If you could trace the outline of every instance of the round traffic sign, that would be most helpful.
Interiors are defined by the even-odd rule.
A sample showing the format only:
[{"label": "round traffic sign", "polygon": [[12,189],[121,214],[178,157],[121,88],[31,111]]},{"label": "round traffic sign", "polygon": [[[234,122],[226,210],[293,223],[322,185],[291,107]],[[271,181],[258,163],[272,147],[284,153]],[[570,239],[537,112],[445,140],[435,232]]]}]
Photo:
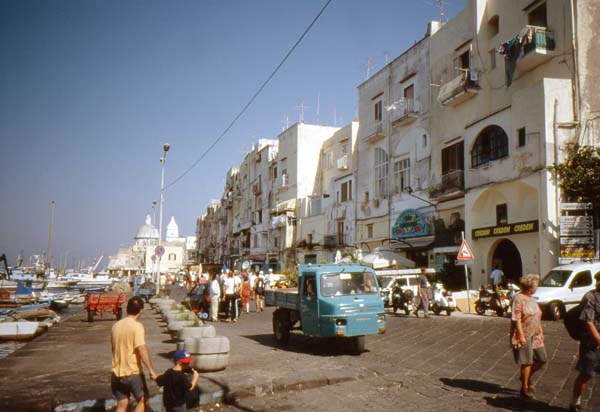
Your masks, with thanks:
[{"label": "round traffic sign", "polygon": [[155,253],[157,256],[161,256],[164,255],[165,252],[165,248],[162,246],[157,246],[155,249]]}]

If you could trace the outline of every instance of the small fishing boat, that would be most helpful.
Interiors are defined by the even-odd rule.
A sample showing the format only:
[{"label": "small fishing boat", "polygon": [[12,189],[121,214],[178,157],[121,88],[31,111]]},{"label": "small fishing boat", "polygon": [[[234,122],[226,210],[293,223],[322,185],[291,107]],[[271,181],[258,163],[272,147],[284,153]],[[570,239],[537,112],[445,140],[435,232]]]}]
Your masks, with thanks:
[{"label": "small fishing boat", "polygon": [[19,321],[0,321],[0,340],[25,340],[30,339],[36,336],[40,330],[40,322],[34,322],[23,320]]}]

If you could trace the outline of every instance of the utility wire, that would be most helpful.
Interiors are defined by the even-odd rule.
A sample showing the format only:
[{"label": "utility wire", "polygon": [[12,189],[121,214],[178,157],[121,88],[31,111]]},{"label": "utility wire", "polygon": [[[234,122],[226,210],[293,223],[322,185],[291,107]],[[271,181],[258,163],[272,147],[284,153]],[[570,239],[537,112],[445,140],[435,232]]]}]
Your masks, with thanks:
[{"label": "utility wire", "polygon": [[171,187],[181,180],[185,176],[200,163],[200,162],[216,145],[228,132],[251,105],[287,60],[308,33],[313,26],[324,12],[331,2],[333,0],[328,0],[316,16],[308,26],[293,46],[288,52],[266,80],[262,84],[259,88],[243,108],[224,130],[212,143],[193,164],[174,180],[165,187],[166,190]]}]

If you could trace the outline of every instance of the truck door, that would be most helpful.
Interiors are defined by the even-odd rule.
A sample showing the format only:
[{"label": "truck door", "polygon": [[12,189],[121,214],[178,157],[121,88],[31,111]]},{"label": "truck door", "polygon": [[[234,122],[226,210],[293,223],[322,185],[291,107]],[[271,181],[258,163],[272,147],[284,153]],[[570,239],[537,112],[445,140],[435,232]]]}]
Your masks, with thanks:
[{"label": "truck door", "polygon": [[300,303],[300,310],[302,329],[305,335],[318,336],[320,331],[319,326],[319,316],[317,292],[316,285],[317,287],[315,273],[303,273],[302,277]]}]

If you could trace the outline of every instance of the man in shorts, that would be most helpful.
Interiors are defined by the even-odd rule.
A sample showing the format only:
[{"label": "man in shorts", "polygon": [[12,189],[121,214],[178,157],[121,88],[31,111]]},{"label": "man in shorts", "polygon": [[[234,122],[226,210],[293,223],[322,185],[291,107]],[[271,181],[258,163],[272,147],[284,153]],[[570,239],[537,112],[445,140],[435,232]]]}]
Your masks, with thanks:
[{"label": "man in shorts", "polygon": [[579,374],[574,383],[573,396],[573,400],[571,404],[570,410],[574,412],[582,411],[581,398],[588,382],[594,374],[600,374],[600,273],[595,275],[596,285],[595,291],[588,292],[581,301],[582,309],[580,319],[585,322],[587,333],[584,339],[580,341],[579,356],[577,367]]},{"label": "man in shorts", "polygon": [[142,363],[148,370],[152,380],[156,379],[157,375],[152,366],[148,350],[145,341],[145,333],[143,325],[139,320],[142,314],[144,303],[140,297],[134,296],[127,302],[127,316],[113,325],[111,333],[112,357],[111,391],[117,402],[117,412],[124,412],[128,411],[129,398],[133,395],[137,402],[134,412],[141,412],[146,411],[146,403],[148,399],[148,391],[142,368]]}]

